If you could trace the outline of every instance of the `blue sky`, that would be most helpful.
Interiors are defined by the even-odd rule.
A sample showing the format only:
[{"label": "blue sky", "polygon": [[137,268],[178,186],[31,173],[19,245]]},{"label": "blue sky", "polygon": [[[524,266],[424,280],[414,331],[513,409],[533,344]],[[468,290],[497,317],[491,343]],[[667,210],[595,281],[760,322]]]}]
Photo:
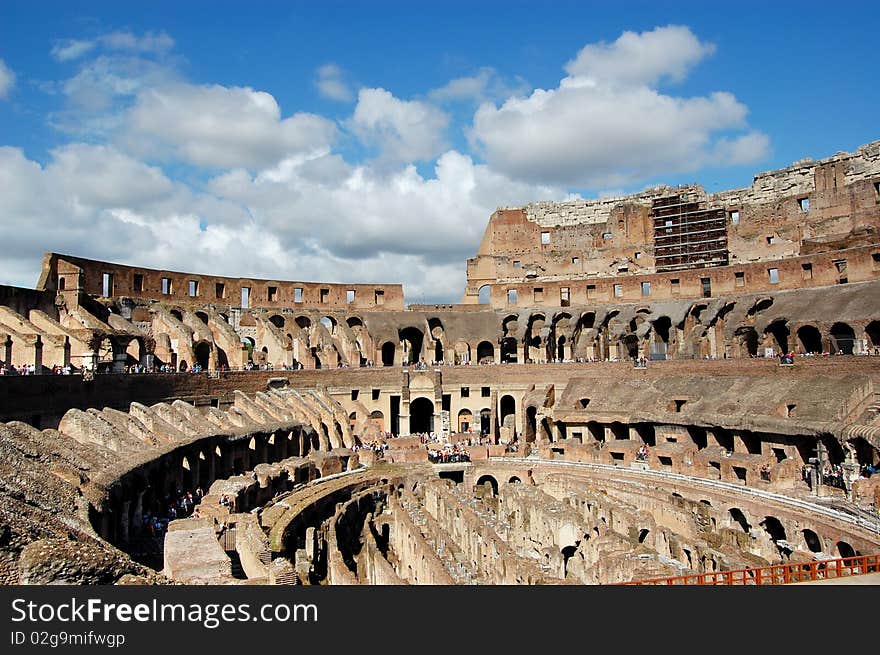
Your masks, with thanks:
[{"label": "blue sky", "polygon": [[710,191],[747,186],[756,172],[783,167],[805,157],[822,158],[880,138],[877,127],[877,3],[851,2],[829,10],[827,3],[713,3],[463,2],[432,3],[32,2],[0,2],[0,242],[5,244],[0,283],[33,287],[43,251],[56,251],[156,268],[281,279],[404,283],[408,302],[456,302],[464,287],[465,258],[475,255],[488,215],[496,208],[537,200],[634,192],[654,184],[701,183]]}]

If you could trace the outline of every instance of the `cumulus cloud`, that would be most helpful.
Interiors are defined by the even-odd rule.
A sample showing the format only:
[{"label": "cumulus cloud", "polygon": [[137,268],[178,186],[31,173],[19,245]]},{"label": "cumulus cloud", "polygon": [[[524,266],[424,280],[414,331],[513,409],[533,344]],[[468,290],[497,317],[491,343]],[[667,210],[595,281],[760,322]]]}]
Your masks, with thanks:
[{"label": "cumulus cloud", "polygon": [[8,67],[2,59],[0,59],[0,99],[8,98],[9,92],[14,85],[16,77],[12,70]]},{"label": "cumulus cloud", "polygon": [[456,78],[441,87],[431,90],[428,94],[428,98],[437,103],[464,101],[481,102],[489,100],[498,100],[527,91],[524,81],[520,78],[516,78],[513,83],[506,82],[493,67],[483,67],[473,75]]},{"label": "cumulus cloud", "polygon": [[50,51],[50,55],[59,62],[64,62],[78,59],[99,46],[106,51],[114,51],[138,54],[162,55],[173,49],[175,42],[166,32],[147,32],[140,36],[132,32],[119,30],[104,34],[94,39],[63,39],[56,41]]},{"label": "cumulus cloud", "polygon": [[728,92],[716,91],[705,96],[679,97],[665,94],[650,86],[665,76],[679,80],[693,64],[712,51],[712,47],[699,42],[687,28],[667,27],[640,34],[626,33],[612,44],[587,45],[567,66],[569,74],[555,89],[536,89],[528,96],[513,96],[500,105],[484,102],[477,110],[468,138],[483,153],[491,166],[509,176],[529,181],[591,188],[629,185],[655,175],[697,170],[701,166],[750,163],[767,154],[768,138],[754,130],[743,136],[734,133],[746,129],[747,107]]},{"label": "cumulus cloud", "polygon": [[326,149],[335,138],[337,128],[332,121],[310,113],[298,113],[282,119],[279,105],[271,94],[247,87],[201,86],[180,83],[163,87],[143,90],[125,116],[124,143],[138,153],[154,155],[169,155],[195,165],[212,168],[256,168],[269,166],[292,153]]},{"label": "cumulus cloud", "polygon": [[438,108],[417,100],[406,101],[396,98],[387,90],[380,88],[364,88],[359,91],[357,107],[347,126],[364,142],[379,149],[383,157],[398,161],[423,161],[432,159],[445,149],[445,131],[449,123],[449,116]]},{"label": "cumulus cloud", "polygon": [[603,42],[587,45],[581,49],[575,58],[566,64],[565,69],[572,77],[586,77],[600,82],[624,84],[654,84],[665,76],[676,82],[683,80],[691,67],[716,50],[714,44],[701,42],[686,26],[671,25],[640,33],[627,31],[611,44]]},{"label": "cumulus cloud", "polygon": [[320,66],[317,70],[315,84],[320,94],[328,99],[346,102],[353,100],[353,94],[347,83],[345,82],[342,70],[334,64],[331,63]]},{"label": "cumulus cloud", "polygon": [[50,55],[59,62],[63,62],[78,59],[95,48],[97,42],[89,40],[63,39],[55,43],[50,51]]}]

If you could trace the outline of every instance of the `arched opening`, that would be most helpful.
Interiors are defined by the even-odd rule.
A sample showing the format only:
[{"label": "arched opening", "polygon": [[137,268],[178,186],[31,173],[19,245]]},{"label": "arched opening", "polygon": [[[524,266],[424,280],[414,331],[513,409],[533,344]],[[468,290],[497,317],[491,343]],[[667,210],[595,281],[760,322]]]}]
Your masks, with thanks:
[{"label": "arched opening", "polygon": [[472,429],[473,423],[473,413],[468,409],[461,409],[458,414],[458,432],[465,433]]},{"label": "arched opening", "polygon": [[780,521],[775,517],[767,516],[760,524],[775,542],[787,540],[784,527]]},{"label": "arched opening", "polygon": [[396,347],[394,343],[389,341],[384,343],[381,348],[381,353],[382,365],[385,367],[389,367],[394,365],[394,359]]},{"label": "arched opening", "polygon": [[833,324],[830,330],[830,335],[834,352],[838,354],[852,355],[854,351],[855,334],[853,328],[847,324],[838,322]]},{"label": "arched opening", "polygon": [[253,362],[253,355],[255,347],[255,340],[251,337],[242,337],[241,341],[245,346],[247,350],[247,357],[249,362]]},{"label": "arched opening", "polygon": [[561,552],[563,559],[563,578],[567,577],[568,571],[568,565],[569,561],[575,554],[577,549],[576,546],[570,545],[563,548]]},{"label": "arched opening", "polygon": [[429,433],[434,432],[434,404],[428,398],[421,397],[413,400],[410,404],[410,434]]},{"label": "arched opening", "polygon": [[422,361],[422,351],[424,335],[421,330],[413,327],[408,327],[399,331],[399,336],[404,349],[404,364],[414,364]]},{"label": "arched opening", "polygon": [[194,353],[196,361],[203,371],[207,371],[209,366],[211,347],[207,342],[200,342],[195,346]]},{"label": "arched opening", "polygon": [[336,324],[335,320],[327,316],[325,316],[320,319],[320,322],[332,336],[335,334]]},{"label": "arched opening", "polygon": [[789,341],[790,331],[785,320],[776,320],[769,324],[765,330],[765,334],[772,335],[776,348],[779,353],[785,353],[789,352]]},{"label": "arched opening", "polygon": [[181,321],[182,323],[183,318],[182,313],[180,310],[176,309],[172,309],[171,311],[170,309],[170,314],[179,321]]},{"label": "arched opening", "polygon": [[501,341],[501,359],[502,363],[517,363],[517,340],[513,337],[504,337]]},{"label": "arched opening", "polygon": [[277,328],[279,329],[283,329],[285,325],[285,319],[281,316],[276,314],[269,317],[269,322]]},{"label": "arched opening", "polygon": [[489,475],[482,475],[477,481],[476,487],[479,488],[488,485],[488,489],[491,489],[491,494],[493,497],[497,496],[498,490],[498,482],[493,476]]},{"label": "arched opening", "polygon": [[531,442],[535,441],[537,429],[536,417],[537,409],[535,406],[530,406],[526,408],[526,414],[525,437],[526,442]]},{"label": "arched opening", "polygon": [[481,341],[477,347],[477,360],[479,364],[491,363],[494,362],[494,349],[493,344],[488,341]]},{"label": "arched opening", "polygon": [[751,327],[739,327],[734,333],[746,355],[750,357],[756,357],[758,350],[758,338],[756,330]]},{"label": "arched opening", "polygon": [[820,331],[815,326],[809,325],[804,325],[797,330],[797,338],[803,352],[813,354],[820,354],[822,351],[822,340]]},{"label": "arched opening", "polygon": [[855,551],[852,546],[848,542],[840,541],[836,543],[836,547],[839,557],[845,558],[850,557],[855,557],[856,555]]},{"label": "arched opening", "polygon": [[500,400],[500,420],[502,425],[504,424],[507,416],[515,415],[515,399],[509,395],[504,395]]},{"label": "arched opening", "polygon": [[519,483],[521,483],[521,479],[517,476],[512,476],[509,480],[508,482],[512,484]]},{"label": "arched opening", "polygon": [[488,285],[484,285],[479,288],[478,295],[478,304],[489,304],[490,300],[490,295],[491,287]]},{"label": "arched opening", "polygon": [[223,349],[215,345],[217,357],[217,364],[218,368],[225,369],[229,368],[229,363],[227,353]]},{"label": "arched opening", "polygon": [[865,334],[868,342],[868,346],[873,349],[880,349],[880,321],[876,320],[869,323],[865,328]]},{"label": "arched opening", "polygon": [[[125,362],[129,365],[140,363],[143,354],[143,346],[140,339],[137,338],[130,341],[126,349],[127,358]],[[64,347],[69,348],[69,341]]]},{"label": "arched opening", "polygon": [[640,530],[638,538],[638,543],[644,543],[645,540],[650,532],[647,528],[644,528]]},{"label": "arched opening", "polygon": [[563,361],[566,359],[565,355],[565,351],[566,337],[563,335],[559,335],[556,341],[556,361]]},{"label": "arched opening", "polygon": [[375,425],[380,433],[385,433],[384,414],[380,410],[375,410],[370,413],[370,422]]},{"label": "arched opening", "polygon": [[208,313],[206,313],[202,311],[198,311],[194,313],[196,314],[195,315],[200,321],[206,325],[208,325],[209,318],[207,314]]},{"label": "arched opening", "polygon": [[483,435],[488,435],[491,430],[491,409],[485,408],[480,411],[480,433]]},{"label": "arched opening", "polygon": [[638,337],[633,334],[628,334],[621,339],[621,343],[625,350],[626,356],[632,359],[637,359],[639,354],[639,346]]},{"label": "arched opening", "polygon": [[822,551],[822,546],[820,538],[817,533],[809,529],[803,529],[802,532],[805,544],[810,551],[814,553],[818,553]]},{"label": "arched opening", "polygon": [[307,330],[311,327],[311,320],[306,316],[298,316],[295,320],[295,322],[300,329]]}]

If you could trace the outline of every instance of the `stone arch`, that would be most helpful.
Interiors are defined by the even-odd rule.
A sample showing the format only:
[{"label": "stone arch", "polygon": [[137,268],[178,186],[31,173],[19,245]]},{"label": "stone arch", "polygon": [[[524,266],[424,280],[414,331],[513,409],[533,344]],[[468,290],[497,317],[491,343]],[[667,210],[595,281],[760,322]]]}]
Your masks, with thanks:
[{"label": "stone arch", "polygon": [[270,316],[268,320],[274,326],[279,329],[284,329],[285,325],[285,318],[279,314],[275,314]]},{"label": "stone arch", "polygon": [[499,415],[501,423],[503,424],[507,416],[511,415],[515,415],[516,407],[516,402],[512,395],[506,394],[500,398],[499,405]]},{"label": "stone arch", "polygon": [[417,328],[410,326],[397,331],[399,338],[404,348],[404,359],[403,364],[414,364],[423,361],[422,353],[424,338],[423,332]]},{"label": "stone arch", "polygon": [[458,412],[457,428],[459,432],[466,432],[473,428],[473,414],[470,409],[464,408]]},{"label": "stone arch", "polygon": [[491,286],[487,284],[479,287],[478,294],[478,304],[490,304]]},{"label": "stone arch", "polygon": [[870,348],[880,349],[880,320],[874,320],[867,324],[865,328],[865,335]]},{"label": "stone arch", "polygon": [[434,404],[430,399],[423,397],[418,397],[411,401],[409,407],[409,422],[410,434],[429,433],[434,431]]},{"label": "stone arch", "polygon": [[516,338],[507,336],[501,339],[500,347],[501,355],[501,363],[517,363],[517,342]]},{"label": "stone arch", "polygon": [[768,335],[772,336],[774,342],[778,353],[785,353],[789,352],[789,344],[790,330],[787,324],[789,322],[785,319],[777,319],[772,322],[765,328],[764,333],[765,337]]},{"label": "stone arch", "polygon": [[786,531],[782,523],[778,518],[771,516],[765,516],[764,520],[759,523],[769,535],[774,542],[783,541],[787,541]]},{"label": "stone arch", "polygon": [[209,317],[207,313],[203,311],[196,311],[194,314],[200,321],[206,325],[208,325]]},{"label": "stone arch", "polygon": [[202,370],[207,371],[209,367],[211,350],[211,344],[207,342],[203,341],[195,345],[194,350],[195,363],[201,366]]},{"label": "stone arch", "polygon": [[481,341],[477,346],[477,361],[479,364],[488,363],[494,363],[494,347],[492,343],[488,341]]},{"label": "stone arch", "polygon": [[821,333],[817,327],[808,324],[802,326],[797,330],[796,334],[798,342],[803,353],[816,354],[821,354],[823,349],[822,346],[822,338]]},{"label": "stone arch", "polygon": [[477,480],[476,489],[488,483],[492,490],[492,496],[494,497],[498,495],[498,483],[495,477],[487,474],[482,476]]},{"label": "stone arch", "polygon": [[183,316],[182,311],[176,308],[174,308],[169,311],[170,315],[177,319],[177,320],[182,322],[183,320]]},{"label": "stone arch", "polygon": [[471,362],[471,348],[468,342],[460,339],[453,345],[454,355],[454,364],[465,364]]},{"label": "stone arch", "polygon": [[821,539],[817,533],[810,529],[805,528],[802,531],[804,542],[809,550],[814,553],[822,552],[823,548]]},{"label": "stone arch", "polygon": [[480,433],[484,435],[488,435],[492,432],[491,419],[491,410],[488,408],[484,408],[480,410]]},{"label": "stone arch", "polygon": [[311,320],[308,316],[300,315],[295,318],[295,322],[298,327],[303,330],[309,330],[312,324]]},{"label": "stone arch", "polygon": [[853,547],[847,542],[841,540],[837,542],[835,547],[837,551],[838,557],[844,558],[855,557],[856,553]]},{"label": "stone arch", "polygon": [[370,413],[369,418],[370,422],[377,426],[379,432],[384,433],[385,431],[384,414],[379,410],[375,410]]},{"label": "stone arch", "polygon": [[855,339],[855,333],[853,329],[849,324],[841,322],[836,322],[831,327],[829,331],[829,335],[834,353],[841,353],[847,355],[852,355],[854,351]]},{"label": "stone arch", "polygon": [[382,366],[389,367],[394,365],[396,346],[392,341],[386,341],[381,348],[381,356]]}]

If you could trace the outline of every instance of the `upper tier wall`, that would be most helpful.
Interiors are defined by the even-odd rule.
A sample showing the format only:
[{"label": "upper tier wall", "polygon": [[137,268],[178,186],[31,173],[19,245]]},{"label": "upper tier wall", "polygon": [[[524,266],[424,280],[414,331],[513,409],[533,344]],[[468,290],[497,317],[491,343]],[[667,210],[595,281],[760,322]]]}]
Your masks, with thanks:
[{"label": "upper tier wall", "polygon": [[309,307],[394,310],[403,309],[403,289],[401,284],[344,284],[221,277],[154,269],[139,268],[47,252],[44,258],[41,276],[37,286],[39,290],[56,291],[67,297],[68,305],[75,305],[78,293],[102,297],[126,297],[150,299],[170,302],[204,304],[209,303],[221,306],[263,308],[294,308]]}]

